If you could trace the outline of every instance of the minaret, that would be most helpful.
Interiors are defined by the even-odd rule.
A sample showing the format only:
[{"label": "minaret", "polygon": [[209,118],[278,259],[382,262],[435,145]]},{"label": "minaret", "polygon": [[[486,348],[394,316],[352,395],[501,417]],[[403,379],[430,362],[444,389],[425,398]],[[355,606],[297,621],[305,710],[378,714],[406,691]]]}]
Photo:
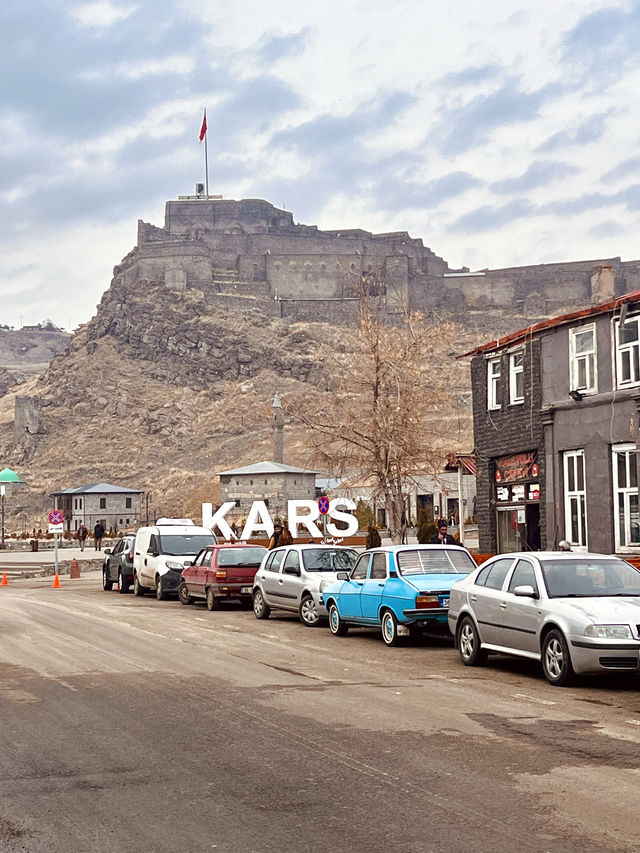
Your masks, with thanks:
[{"label": "minaret", "polygon": [[274,438],[274,454],[273,461],[277,463],[283,463],[283,435],[284,417],[279,396],[276,390],[273,402],[273,408],[274,412],[273,416]]}]

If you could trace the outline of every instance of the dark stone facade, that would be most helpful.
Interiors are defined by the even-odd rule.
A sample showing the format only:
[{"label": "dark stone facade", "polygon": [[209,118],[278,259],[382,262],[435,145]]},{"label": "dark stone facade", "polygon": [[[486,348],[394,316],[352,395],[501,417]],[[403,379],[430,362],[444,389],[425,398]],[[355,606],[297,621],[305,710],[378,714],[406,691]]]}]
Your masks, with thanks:
[{"label": "dark stone facade", "polygon": [[477,464],[477,505],[479,536],[479,550],[484,553],[494,553],[497,549],[495,486],[496,459],[502,457],[523,452],[536,452],[539,469],[540,497],[540,538],[542,543],[546,543],[547,535],[544,507],[545,456],[544,449],[544,428],[541,417],[542,393],[540,362],[540,339],[532,339],[514,349],[524,350],[523,371],[524,399],[523,403],[513,405],[509,403],[508,383],[509,377],[509,356],[514,350],[489,353],[490,358],[501,358],[501,377],[498,400],[502,408],[487,410],[487,371],[488,357],[482,354],[474,356],[471,365],[475,453]]}]

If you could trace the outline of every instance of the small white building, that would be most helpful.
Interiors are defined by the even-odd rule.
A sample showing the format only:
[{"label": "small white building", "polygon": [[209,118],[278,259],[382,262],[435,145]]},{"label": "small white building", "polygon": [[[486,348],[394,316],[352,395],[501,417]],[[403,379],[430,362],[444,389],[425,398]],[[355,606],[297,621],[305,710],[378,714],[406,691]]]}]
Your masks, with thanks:
[{"label": "small white building", "polygon": [[74,534],[83,522],[91,532],[96,523],[101,521],[107,530],[125,530],[137,527],[141,520],[141,507],[143,491],[104,483],[93,483],[51,493],[55,500],[55,508],[63,511],[65,528]]}]

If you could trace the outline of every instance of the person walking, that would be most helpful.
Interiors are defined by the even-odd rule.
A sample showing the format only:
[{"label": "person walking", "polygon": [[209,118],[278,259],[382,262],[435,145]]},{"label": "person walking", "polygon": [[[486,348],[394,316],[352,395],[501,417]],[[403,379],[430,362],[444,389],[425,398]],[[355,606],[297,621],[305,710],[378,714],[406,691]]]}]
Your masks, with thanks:
[{"label": "person walking", "polygon": [[82,523],[78,529],[77,533],[77,537],[79,544],[80,550],[84,552],[85,543],[89,533],[88,529],[84,523]]},{"label": "person walking", "polygon": [[104,524],[99,520],[94,527],[94,532],[95,548],[96,552],[101,550],[102,539],[105,533],[105,528]]},{"label": "person walking", "polygon": [[438,522],[438,532],[431,540],[431,544],[450,545],[459,545],[452,535],[447,532],[448,525],[446,519],[440,518]]}]

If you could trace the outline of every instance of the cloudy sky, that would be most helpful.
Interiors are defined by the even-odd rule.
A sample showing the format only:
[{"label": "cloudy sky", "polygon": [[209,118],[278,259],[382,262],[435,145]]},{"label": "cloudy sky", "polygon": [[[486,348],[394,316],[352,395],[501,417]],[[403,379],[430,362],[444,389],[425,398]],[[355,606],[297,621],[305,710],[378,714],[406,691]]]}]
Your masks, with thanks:
[{"label": "cloudy sky", "polygon": [[358,227],[373,231],[407,230],[455,267],[478,268],[621,256],[625,260],[640,258],[637,236],[640,216],[640,1],[440,0],[321,0],[96,0],[3,0],[0,9],[2,85],[0,89],[0,322],[18,326],[48,319],[67,329],[89,320],[111,279],[112,269],[135,244],[137,218],[162,226],[165,201],[190,192],[204,176],[203,145],[197,141],[204,107],[208,110],[210,190],[230,198],[261,197],[292,212],[296,221],[328,228]]}]

